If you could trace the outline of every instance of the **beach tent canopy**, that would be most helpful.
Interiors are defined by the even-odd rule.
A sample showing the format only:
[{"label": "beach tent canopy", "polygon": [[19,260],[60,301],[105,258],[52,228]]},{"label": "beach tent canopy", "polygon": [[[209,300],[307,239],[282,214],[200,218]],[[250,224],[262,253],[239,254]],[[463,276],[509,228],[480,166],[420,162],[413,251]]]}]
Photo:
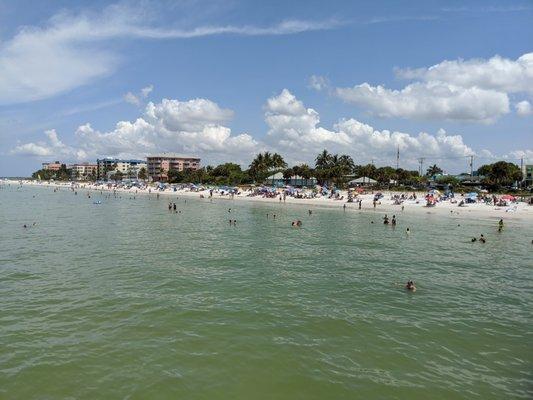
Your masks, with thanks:
[{"label": "beach tent canopy", "polygon": [[372,184],[376,184],[377,182],[377,181],[371,178],[367,177],[359,177],[361,178],[354,179],[348,182],[349,185]]},{"label": "beach tent canopy", "polygon": [[282,180],[284,179],[283,174],[284,173],[278,172],[268,177],[267,180]]},{"label": "beach tent canopy", "polygon": [[510,195],[506,194],[508,195],[503,195],[502,198],[503,200],[507,200],[514,201],[516,200],[516,197],[511,195]]}]

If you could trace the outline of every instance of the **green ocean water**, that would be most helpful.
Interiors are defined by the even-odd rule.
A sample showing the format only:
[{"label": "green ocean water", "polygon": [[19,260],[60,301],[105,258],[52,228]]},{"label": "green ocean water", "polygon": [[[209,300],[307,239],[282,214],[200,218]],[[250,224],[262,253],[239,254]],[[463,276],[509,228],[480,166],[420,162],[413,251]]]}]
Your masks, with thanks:
[{"label": "green ocean water", "polygon": [[[307,213],[308,207],[223,200],[175,199],[181,214],[167,212],[168,197],[122,195],[118,198],[62,190],[55,193],[49,188],[3,186],[0,190],[0,399],[488,399],[533,398],[533,226],[523,221],[506,221],[505,231],[497,234],[497,220],[399,214],[396,230],[379,223],[383,213],[313,207],[313,216]],[[394,283],[416,280],[418,292],[408,293]],[[470,243],[470,236],[486,235],[487,244]],[[301,230],[289,226],[294,218],[304,221]],[[228,225],[229,218],[238,220],[236,228]],[[408,238],[404,231],[408,225],[413,233]]]}]

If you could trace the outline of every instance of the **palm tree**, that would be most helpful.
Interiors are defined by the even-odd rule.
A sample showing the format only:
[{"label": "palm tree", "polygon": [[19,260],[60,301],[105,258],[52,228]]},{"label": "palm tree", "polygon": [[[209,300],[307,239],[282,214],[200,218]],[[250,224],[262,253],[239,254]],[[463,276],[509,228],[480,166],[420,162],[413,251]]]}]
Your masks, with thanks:
[{"label": "palm tree", "polygon": [[274,168],[285,168],[287,167],[287,163],[284,160],[282,156],[277,153],[274,153],[271,158],[271,161],[270,165]]},{"label": "palm tree", "polygon": [[254,158],[249,166],[249,173],[256,181],[262,179],[265,175],[274,171],[282,169],[287,167],[287,163],[284,161],[282,156],[277,153],[271,154],[269,151],[264,153],[260,153]]},{"label": "palm tree", "polygon": [[427,169],[426,176],[430,176],[428,177],[434,176],[440,174],[442,174],[443,170],[440,168],[435,164],[434,164]]},{"label": "palm tree", "polygon": [[324,169],[328,168],[331,164],[332,155],[325,149],[316,157],[315,162],[315,167],[318,169]]},{"label": "palm tree", "polygon": [[347,155],[341,155],[339,158],[339,162],[343,167],[346,171],[346,175],[353,172],[355,168],[355,164],[351,156]]},{"label": "palm tree", "polygon": [[285,181],[286,185],[287,184],[289,183],[291,178],[294,174],[294,168],[297,168],[295,167],[293,168],[288,168],[283,171],[283,177]]}]

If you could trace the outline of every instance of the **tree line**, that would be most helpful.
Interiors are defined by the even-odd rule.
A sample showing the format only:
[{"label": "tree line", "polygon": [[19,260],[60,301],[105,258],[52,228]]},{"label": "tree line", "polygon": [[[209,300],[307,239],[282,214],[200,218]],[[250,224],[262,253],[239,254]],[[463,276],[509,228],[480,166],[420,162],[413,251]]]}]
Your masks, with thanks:
[{"label": "tree line", "polygon": [[[182,171],[172,170],[168,171],[168,183],[191,183],[225,185],[258,184],[262,183],[271,175],[281,172],[286,183],[295,175],[307,180],[315,178],[319,184],[340,187],[344,187],[350,179],[361,177],[372,178],[382,185],[424,186],[431,180],[444,184],[459,186],[461,182],[453,176],[442,175],[443,170],[435,164],[428,167],[422,176],[419,171],[396,168],[390,166],[378,167],[372,164],[357,165],[351,156],[343,154],[333,154],[324,149],[316,156],[314,166],[303,163],[289,167],[281,155],[277,153],[264,152],[257,154],[246,169],[242,169],[240,165],[235,163],[225,163],[215,166],[208,165],[197,170],[186,169]],[[481,183],[493,189],[509,186],[522,179],[522,173],[516,164],[500,161],[495,163],[481,166],[476,172],[481,179]],[[59,171],[39,170],[32,174],[33,179],[46,179],[68,180],[70,175],[64,164]],[[111,179],[121,180],[125,177],[121,172],[117,171],[111,175]],[[142,168],[138,175],[138,179],[147,179],[146,169]],[[92,176],[85,179],[94,180]]]}]

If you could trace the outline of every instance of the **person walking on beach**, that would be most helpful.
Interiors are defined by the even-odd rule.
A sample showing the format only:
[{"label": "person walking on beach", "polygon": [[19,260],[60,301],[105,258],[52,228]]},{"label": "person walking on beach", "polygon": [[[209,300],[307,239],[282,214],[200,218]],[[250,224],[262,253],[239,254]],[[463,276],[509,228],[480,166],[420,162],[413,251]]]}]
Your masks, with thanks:
[{"label": "person walking on beach", "polygon": [[373,203],[373,208],[376,209],[376,206],[377,202],[374,198]]}]

